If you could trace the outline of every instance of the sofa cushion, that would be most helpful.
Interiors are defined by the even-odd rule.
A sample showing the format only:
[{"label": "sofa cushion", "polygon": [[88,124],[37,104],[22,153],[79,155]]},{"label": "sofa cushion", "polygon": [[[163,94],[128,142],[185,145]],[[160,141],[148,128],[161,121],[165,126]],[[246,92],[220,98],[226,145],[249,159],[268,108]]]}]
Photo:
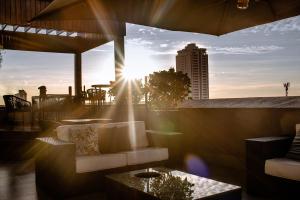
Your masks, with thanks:
[{"label": "sofa cushion", "polygon": [[143,121],[133,121],[131,122],[125,122],[109,123],[105,124],[97,123],[90,124],[76,125],[65,125],[57,127],[56,132],[57,130],[57,138],[61,140],[70,142],[70,137],[69,139],[70,132],[70,128],[78,128],[86,126],[91,127],[89,126],[97,128],[101,133],[101,129],[118,127],[116,128],[127,127],[130,133],[131,142],[131,146],[133,149],[137,148],[141,148],[149,146],[148,140],[145,129],[145,125]]},{"label": "sofa cushion", "polygon": [[98,129],[99,133],[99,146],[100,152],[105,154],[108,153],[114,153],[131,150],[130,138],[129,136],[128,127],[124,126],[124,127],[104,128]]},{"label": "sofa cushion", "polygon": [[147,136],[145,129],[145,123],[142,121],[134,121],[130,122],[122,122],[117,124],[117,127],[120,128],[125,126],[128,127],[129,135],[130,140],[131,148],[132,149],[144,148],[149,146],[149,144]]},{"label": "sofa cushion", "polygon": [[162,148],[148,147],[150,148],[145,148],[132,151],[125,152],[127,157],[127,164],[129,165],[133,165],[147,163],[158,161],[160,161],[167,160],[169,156],[168,153],[168,149],[166,148]]},{"label": "sofa cushion", "polygon": [[289,152],[287,153],[286,157],[290,159],[294,159],[300,161],[300,124],[297,124],[296,127],[296,134],[291,145]]},{"label": "sofa cushion", "polygon": [[76,159],[76,172],[79,173],[91,172],[101,170],[109,169],[126,166],[127,163],[126,158],[126,154],[122,153],[115,153],[113,154],[102,154],[91,156],[77,156]]},{"label": "sofa cushion", "polygon": [[[145,130],[145,125],[143,121],[136,121],[132,122],[123,122],[107,124],[103,124],[101,127],[98,127],[99,135],[99,147],[101,153],[113,153],[123,151],[127,151],[146,147],[149,145],[147,136]],[[116,126],[111,126],[113,124]]]},{"label": "sofa cushion", "polygon": [[82,126],[84,127],[76,128],[70,128],[70,133],[69,137],[70,141],[71,142],[75,143],[76,149],[76,155],[92,155],[99,154],[98,135],[98,134],[95,128],[91,126]]},{"label": "sofa cushion", "polygon": [[287,179],[300,181],[300,162],[295,160],[284,158],[276,158],[272,159],[266,160],[265,165],[265,172],[266,174],[278,177]]},{"label": "sofa cushion", "polygon": [[115,136],[114,135],[114,131],[115,127],[113,128],[101,128],[97,130],[98,132],[98,138],[99,150],[102,154],[113,153],[111,147]]}]

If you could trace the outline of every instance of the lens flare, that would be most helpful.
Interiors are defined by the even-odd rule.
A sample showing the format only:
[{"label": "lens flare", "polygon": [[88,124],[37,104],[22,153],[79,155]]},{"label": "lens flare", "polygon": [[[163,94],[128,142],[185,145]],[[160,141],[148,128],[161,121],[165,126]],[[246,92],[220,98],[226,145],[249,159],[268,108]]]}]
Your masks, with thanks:
[{"label": "lens flare", "polygon": [[186,168],[189,173],[197,175],[203,177],[209,177],[210,173],[209,174],[209,170],[207,166],[203,160],[195,155],[190,154],[185,157],[185,164]]}]

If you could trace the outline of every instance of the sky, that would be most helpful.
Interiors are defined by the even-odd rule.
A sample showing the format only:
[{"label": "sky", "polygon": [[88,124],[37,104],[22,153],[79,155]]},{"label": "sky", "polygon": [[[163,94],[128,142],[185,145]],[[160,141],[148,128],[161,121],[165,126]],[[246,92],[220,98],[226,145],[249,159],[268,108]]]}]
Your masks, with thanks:
[{"label": "sky", "polygon": [[[300,16],[264,25],[254,27],[220,36],[214,36],[202,34],[172,31],[131,24],[126,25],[127,33],[125,39],[125,67],[128,72],[133,72],[135,76],[140,78],[154,71],[164,70],[176,66],[175,57],[177,51],[183,48],[189,43],[196,43],[199,47],[207,48],[209,64],[209,80],[210,98],[262,97],[273,96],[284,96],[283,82],[291,82],[289,95],[294,96],[300,95]],[[9,94],[15,94],[20,89],[27,91],[30,100],[32,95],[38,95],[38,86],[46,85],[48,94],[68,94],[68,85],[73,87],[74,69],[74,56],[70,54],[46,53],[5,50],[3,54],[3,62],[0,71],[0,95]],[[113,41],[101,46],[83,53],[82,61],[83,83],[88,89],[92,84],[105,84],[114,79],[114,70]],[[1,97],[0,104],[4,104]]]}]

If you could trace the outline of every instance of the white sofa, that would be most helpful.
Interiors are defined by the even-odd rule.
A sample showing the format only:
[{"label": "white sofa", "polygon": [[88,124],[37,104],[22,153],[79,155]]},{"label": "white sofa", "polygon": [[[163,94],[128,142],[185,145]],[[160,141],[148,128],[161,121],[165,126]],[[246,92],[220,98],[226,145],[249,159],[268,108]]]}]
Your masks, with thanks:
[{"label": "white sofa", "polygon": [[[123,122],[103,124],[68,125],[59,126],[56,130],[57,134],[57,138],[37,138],[40,151],[36,158],[36,181],[38,186],[47,190],[56,195],[64,196],[68,196],[80,193],[87,190],[89,191],[105,187],[105,175],[111,173],[164,165],[169,157],[168,148],[156,147],[152,145],[149,139],[149,135],[145,129],[145,125],[143,121],[135,121],[133,122]],[[112,153],[101,153],[94,155],[86,155],[82,156],[76,155],[75,143],[70,142],[70,130],[79,129],[85,126],[96,128],[99,132],[114,128],[127,127],[130,134],[130,138],[131,150],[123,151]],[[99,140],[102,140],[100,135]]]},{"label": "white sofa", "polygon": [[[131,145],[134,150],[122,152],[107,154],[102,154],[96,155],[76,156],[76,172],[78,173],[93,172],[91,171],[104,170],[113,168],[124,167],[130,165],[135,165],[168,160],[168,148],[149,147],[149,143],[145,128],[145,125],[143,121],[135,121],[133,122],[123,122],[103,124],[96,124],[74,125],[66,125],[57,127],[57,138],[63,141],[70,142],[70,129],[78,128],[79,129],[85,126],[96,128],[100,132],[110,128],[119,127],[128,127],[128,129],[131,133]],[[101,138],[98,139],[101,140]]]}]

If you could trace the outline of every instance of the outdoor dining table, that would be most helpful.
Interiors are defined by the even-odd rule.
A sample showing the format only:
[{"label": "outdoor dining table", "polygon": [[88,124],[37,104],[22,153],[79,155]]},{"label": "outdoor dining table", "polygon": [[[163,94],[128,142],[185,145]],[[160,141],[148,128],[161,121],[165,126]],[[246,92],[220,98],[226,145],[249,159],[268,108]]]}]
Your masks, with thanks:
[{"label": "outdoor dining table", "polygon": [[92,119],[67,119],[61,120],[61,123],[67,125],[82,124],[97,123],[107,123],[112,122],[112,119],[104,118],[94,118]]}]

